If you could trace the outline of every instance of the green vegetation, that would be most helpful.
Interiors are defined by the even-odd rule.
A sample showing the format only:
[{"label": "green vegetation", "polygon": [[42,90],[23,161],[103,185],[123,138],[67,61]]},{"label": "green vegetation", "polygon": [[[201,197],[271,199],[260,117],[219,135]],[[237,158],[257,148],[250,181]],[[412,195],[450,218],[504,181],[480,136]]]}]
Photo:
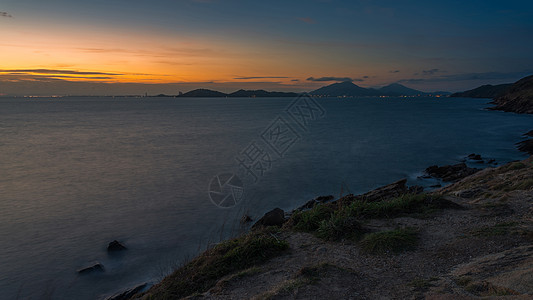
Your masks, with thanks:
[{"label": "green vegetation", "polygon": [[301,276],[309,281],[309,283],[315,283],[319,281],[320,279],[320,274],[325,271],[328,267],[333,267],[333,266],[327,263],[321,263],[316,265],[303,267],[299,272],[298,275]]},{"label": "green vegetation", "polygon": [[460,208],[462,207],[439,196],[423,194],[406,194],[388,201],[372,202],[368,202],[361,200],[356,200],[351,203],[337,209],[333,209],[334,205],[328,204],[317,205],[310,210],[297,212],[291,217],[290,223],[294,229],[302,231],[311,232],[315,233],[317,237],[327,240],[338,240],[345,238],[357,240],[363,235],[364,231],[361,225],[360,221],[365,219],[380,218],[391,218],[403,216],[424,216],[438,209],[447,208]]},{"label": "green vegetation", "polygon": [[449,208],[460,208],[460,206],[450,201],[446,200],[440,196],[436,196],[424,194],[406,194],[388,201],[372,202],[367,202],[357,201],[351,204],[350,208],[355,216],[363,218],[393,218],[407,215],[428,213],[436,209]]},{"label": "green vegetation", "polygon": [[522,169],[527,167],[527,165],[521,162],[516,162],[511,164],[510,164],[505,168],[508,170],[517,170]]},{"label": "green vegetation", "polygon": [[493,226],[483,227],[479,229],[477,229],[472,232],[474,236],[483,236],[487,237],[494,236],[500,236],[510,234],[514,232],[516,232],[516,228],[518,224],[517,222],[507,222],[503,223],[500,223]]},{"label": "green vegetation", "polygon": [[465,290],[475,295],[485,297],[498,296],[503,296],[516,295],[520,294],[513,290],[507,288],[494,285],[488,282],[484,282],[468,283],[464,288]]},{"label": "green vegetation", "polygon": [[150,297],[157,299],[172,299],[185,297],[197,293],[201,293],[206,291],[215,285],[218,280],[224,276],[240,270],[244,270],[256,265],[264,262],[271,258],[280,254],[288,248],[288,243],[284,241],[279,240],[268,231],[263,231],[259,232],[253,232],[231,240],[225,241],[206,251],[194,260],[180,268],[170,275],[165,278],[160,284],[148,292]]},{"label": "green vegetation", "polygon": [[339,240],[343,238],[355,239],[359,239],[363,233],[363,229],[361,225],[357,220],[356,217],[351,214],[350,210],[345,209],[341,209],[333,213],[329,219],[321,221],[319,227],[316,232],[317,237],[327,240]]},{"label": "green vegetation", "polygon": [[361,240],[360,244],[364,252],[375,254],[391,253],[399,253],[407,250],[411,250],[416,247],[418,240],[417,232],[411,228],[407,228],[405,229],[399,229],[368,234]]},{"label": "green vegetation", "polygon": [[513,189],[518,190],[528,190],[532,188],[533,188],[533,178],[527,178],[529,179],[524,179],[526,180],[516,182],[513,186]]},{"label": "green vegetation", "polygon": [[425,279],[421,278],[417,278],[413,280],[408,284],[408,285],[414,288],[415,291],[424,291],[428,289],[433,285],[432,281],[438,280],[435,278]]},{"label": "green vegetation", "polygon": [[472,280],[472,278],[468,276],[461,276],[454,279],[455,283],[460,286],[467,286]]},{"label": "green vegetation", "polygon": [[295,213],[291,218],[294,229],[309,232],[317,230],[320,226],[320,223],[324,220],[328,220],[333,212],[333,209],[328,206],[324,205],[316,205],[311,209],[303,212],[301,211]]}]

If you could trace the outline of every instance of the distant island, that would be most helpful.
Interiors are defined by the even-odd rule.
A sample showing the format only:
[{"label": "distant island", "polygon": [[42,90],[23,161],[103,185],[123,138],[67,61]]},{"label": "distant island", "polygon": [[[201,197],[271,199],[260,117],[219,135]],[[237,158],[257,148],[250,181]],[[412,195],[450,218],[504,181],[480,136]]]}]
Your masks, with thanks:
[{"label": "distant island", "polygon": [[[352,82],[347,81],[330,84],[310,92],[308,94],[318,97],[400,97],[435,96],[446,96],[451,93],[445,92],[441,92],[427,93],[406,87],[398,83],[394,83],[378,89],[370,88],[365,88],[358,86]],[[246,97],[250,98],[269,97],[297,97],[300,93],[293,92],[282,92],[259,90],[247,90],[241,89],[231,93],[225,93],[218,91],[207,89],[197,89],[176,95],[169,95],[161,94],[156,96],[161,97],[200,97],[204,98],[215,97]]]},{"label": "distant island", "polygon": [[395,97],[439,96],[445,96],[451,94],[447,92],[440,92],[428,93],[406,87],[398,83],[394,83],[378,89],[370,88],[364,88],[357,85],[352,82],[346,81],[348,82],[340,82],[329,85],[310,92],[311,95],[322,97],[367,97],[371,96],[378,97],[382,96]]}]

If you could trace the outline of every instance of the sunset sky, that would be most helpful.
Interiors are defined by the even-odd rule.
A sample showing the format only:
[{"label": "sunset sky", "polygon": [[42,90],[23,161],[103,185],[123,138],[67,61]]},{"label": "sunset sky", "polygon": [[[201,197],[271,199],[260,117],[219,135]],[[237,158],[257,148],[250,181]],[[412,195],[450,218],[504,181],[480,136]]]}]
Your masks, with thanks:
[{"label": "sunset sky", "polygon": [[142,0],[0,0],[0,95],[107,94],[165,93],[174,94],[201,87],[229,92],[238,88],[289,91],[308,91],[337,81],[350,80],[363,87],[376,87],[396,82],[425,91],[445,90],[454,91],[469,89],[480,85],[512,82],[533,73],[533,1],[373,1],[369,0],[353,1],[317,0],[301,1]]}]

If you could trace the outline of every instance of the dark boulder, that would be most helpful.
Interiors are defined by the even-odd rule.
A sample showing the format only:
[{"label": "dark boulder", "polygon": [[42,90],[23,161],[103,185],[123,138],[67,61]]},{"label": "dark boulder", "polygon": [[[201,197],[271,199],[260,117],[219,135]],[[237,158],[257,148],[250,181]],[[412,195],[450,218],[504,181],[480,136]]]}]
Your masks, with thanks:
[{"label": "dark boulder", "polygon": [[275,208],[267,213],[252,226],[252,230],[253,229],[260,227],[275,226],[280,226],[284,224],[286,220],[285,218],[285,214],[283,210],[279,208]]},{"label": "dark boulder", "polygon": [[326,196],[320,196],[314,199],[310,200],[303,205],[297,208],[296,210],[299,211],[310,209],[314,207],[316,205],[321,203],[325,203],[329,202],[334,199],[334,196],[330,195]]},{"label": "dark boulder", "polygon": [[130,289],[125,290],[125,291],[115,295],[106,298],[106,300],[125,300],[130,299],[136,294],[143,291],[147,288],[148,284],[147,283],[143,283]]},{"label": "dark boulder", "polygon": [[413,185],[415,186],[410,186],[408,189],[408,193],[413,194],[419,194],[423,192],[424,191],[424,187],[423,186]]},{"label": "dark boulder", "polygon": [[103,272],[104,270],[104,268],[102,264],[97,262],[96,263],[88,267],[82,268],[77,271],[80,274],[87,274],[97,272]]},{"label": "dark boulder", "polygon": [[245,214],[245,215],[242,216],[240,222],[242,224],[246,224],[253,221],[251,217]]},{"label": "dark boulder", "polygon": [[116,239],[108,244],[107,250],[108,252],[112,252],[126,250],[127,248],[119,242]]},{"label": "dark boulder", "polygon": [[533,155],[533,139],[529,139],[524,141],[523,141],[516,144],[518,148],[520,151],[525,152],[531,155]]},{"label": "dark boulder", "polygon": [[400,196],[409,192],[409,190],[406,185],[407,179],[403,179],[384,186],[371,191],[361,195],[361,198],[369,202],[380,201]]},{"label": "dark boulder", "polygon": [[480,169],[468,167],[465,163],[458,163],[460,164],[442,166],[440,167],[436,165],[428,167],[425,171],[430,176],[441,179],[444,181],[448,182],[452,181],[456,181],[480,171]]},{"label": "dark boulder", "polygon": [[328,202],[334,199],[334,196],[333,195],[329,195],[327,196],[320,196],[314,199],[316,201],[322,203]]},{"label": "dark boulder", "polygon": [[469,155],[468,154],[468,159],[474,160],[481,161],[483,160],[481,156],[481,155],[473,153]]}]

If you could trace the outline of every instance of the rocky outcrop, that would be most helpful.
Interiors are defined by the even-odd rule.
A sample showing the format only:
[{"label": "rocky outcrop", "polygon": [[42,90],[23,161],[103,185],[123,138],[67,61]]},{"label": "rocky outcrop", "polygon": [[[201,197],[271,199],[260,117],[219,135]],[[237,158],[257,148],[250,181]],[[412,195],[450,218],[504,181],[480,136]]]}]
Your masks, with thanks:
[{"label": "rocky outcrop", "polygon": [[110,252],[114,252],[126,250],[127,248],[118,241],[116,239],[108,244],[107,251]]},{"label": "rocky outcrop", "polygon": [[147,283],[144,283],[139,285],[132,288],[126,290],[122,292],[106,298],[106,300],[125,300],[129,299],[136,294],[146,289],[148,285]]},{"label": "rocky outcrop", "polygon": [[79,269],[77,272],[81,275],[93,273],[98,272],[102,272],[104,271],[104,267],[101,263],[97,262],[93,264],[93,265]]},{"label": "rocky outcrop", "polygon": [[267,213],[252,226],[252,229],[261,228],[259,227],[277,226],[281,226],[286,221],[285,216],[285,214],[283,210],[279,208],[275,208]]},{"label": "rocky outcrop", "polygon": [[334,199],[334,196],[330,195],[328,196],[320,196],[307,202],[303,205],[296,209],[296,210],[300,210],[299,211],[313,208],[315,205],[328,202]]},{"label": "rocky outcrop", "polygon": [[369,202],[381,201],[385,199],[397,197],[404,194],[408,192],[408,188],[406,185],[407,179],[403,179],[390,184],[389,184],[366,193],[361,196],[364,199]]},{"label": "rocky outcrop", "polygon": [[518,81],[512,85],[506,93],[498,97],[496,97],[492,103],[496,105],[495,107],[489,108],[495,110],[500,110],[509,112],[533,114],[533,75],[524,78]]},{"label": "rocky outcrop", "polygon": [[465,163],[458,163],[460,164],[442,166],[440,167],[436,165],[428,167],[425,171],[428,175],[437,178],[441,179],[447,182],[456,181],[460,179],[464,178],[477,172],[482,169],[472,168],[468,167]]}]

